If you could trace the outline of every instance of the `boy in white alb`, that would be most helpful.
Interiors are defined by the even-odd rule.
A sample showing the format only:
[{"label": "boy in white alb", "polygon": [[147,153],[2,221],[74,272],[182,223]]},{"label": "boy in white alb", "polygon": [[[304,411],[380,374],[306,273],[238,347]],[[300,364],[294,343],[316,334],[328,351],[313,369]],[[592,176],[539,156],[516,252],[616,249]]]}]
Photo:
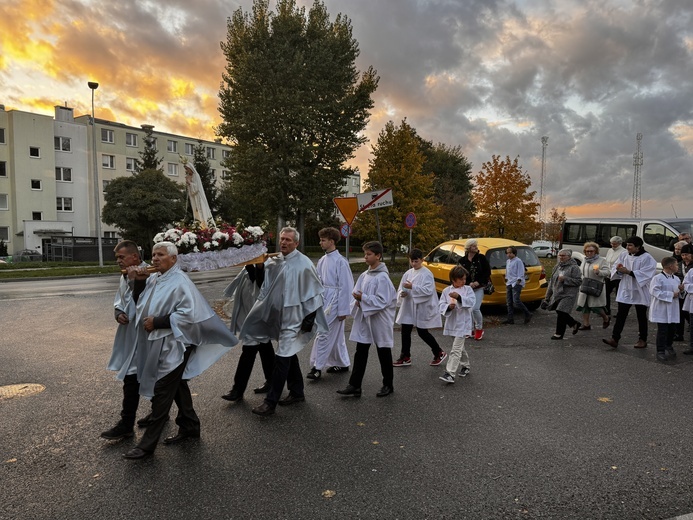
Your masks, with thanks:
[{"label": "boy in white alb", "polygon": [[455,266],[450,273],[451,285],[444,289],[439,300],[439,312],[446,317],[443,334],[454,337],[452,348],[449,355],[444,375],[438,378],[447,383],[454,383],[458,367],[462,365],[459,375],[464,378],[470,371],[469,357],[465,348],[465,338],[470,336],[472,328],[472,310],[476,302],[476,297],[472,288],[466,284],[467,270],[460,266]]},{"label": "boy in white alb", "polygon": [[368,270],[360,275],[353,290],[352,315],[354,319],[349,340],[357,342],[352,374],[346,389],[336,391],[341,395],[361,397],[361,386],[367,365],[368,353],[371,343],[375,343],[383,379],[383,386],[376,395],[381,398],[393,393],[393,382],[392,349],[394,342],[393,328],[396,304],[396,293],[386,266],[382,263],[383,247],[380,242],[372,241],[363,245],[364,255]]},{"label": "boy in white alb", "polygon": [[678,267],[678,263],[675,257],[665,257],[662,261],[662,272],[654,276],[650,284],[651,301],[649,311],[649,320],[657,325],[656,346],[657,352],[656,357],[658,361],[665,361],[676,356],[673,346],[673,340],[677,326],[680,320],[680,313],[678,299],[680,291],[680,281],[676,274]]}]

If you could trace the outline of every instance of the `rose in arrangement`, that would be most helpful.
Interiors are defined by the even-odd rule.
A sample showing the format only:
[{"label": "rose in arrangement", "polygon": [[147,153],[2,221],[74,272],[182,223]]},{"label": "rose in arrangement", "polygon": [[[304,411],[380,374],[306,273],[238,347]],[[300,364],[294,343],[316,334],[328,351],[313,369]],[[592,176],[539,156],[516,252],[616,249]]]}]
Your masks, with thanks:
[{"label": "rose in arrangement", "polygon": [[180,254],[216,251],[232,248],[237,248],[263,242],[264,231],[258,226],[238,227],[223,223],[217,223],[216,227],[201,228],[196,222],[189,226],[175,226],[163,232],[157,234],[154,238],[154,243],[169,241],[176,245]]}]

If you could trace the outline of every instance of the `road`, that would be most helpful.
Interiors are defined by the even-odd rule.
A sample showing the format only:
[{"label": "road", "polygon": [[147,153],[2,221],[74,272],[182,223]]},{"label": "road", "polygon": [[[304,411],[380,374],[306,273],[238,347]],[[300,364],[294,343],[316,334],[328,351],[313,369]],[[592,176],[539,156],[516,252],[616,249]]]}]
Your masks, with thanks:
[{"label": "road", "polygon": [[[99,433],[117,422],[122,388],[105,369],[115,328],[112,312],[113,280],[79,279],[67,282],[28,281],[24,291],[0,284],[0,386],[35,383],[46,387],[39,393],[0,401],[0,520],[103,518],[222,519],[350,519],[533,518],[580,519],[669,518],[693,511],[692,481],[693,362],[680,354],[676,363],[665,365],[654,362],[654,348],[634,351],[635,324],[630,321],[618,352],[601,345],[602,329],[550,342],[556,315],[538,310],[530,326],[497,326],[498,318],[491,316],[484,341],[468,344],[473,369],[468,377],[448,386],[437,379],[443,369],[429,366],[430,352],[415,335],[412,366],[395,370],[395,394],[381,400],[375,397],[381,381],[375,354],[371,354],[361,399],[341,398],[334,391],[345,386],[348,376],[326,374],[320,382],[306,384],[306,402],[279,411],[271,418],[258,418],[249,411],[262,401],[250,392],[240,403],[227,403],[219,397],[229,389],[240,349],[234,349],[207,372],[190,383],[202,425],[202,439],[177,446],[162,446],[146,461],[124,461],[120,455],[135,443],[134,439],[113,443],[99,439]],[[218,299],[228,279],[199,280],[208,299]],[[249,386],[262,383],[257,366]],[[305,374],[309,351],[299,353]],[[436,331],[435,336],[447,347],[451,342]],[[147,413],[147,401],[141,402],[139,417]],[[164,434],[176,432],[172,420]]]}]

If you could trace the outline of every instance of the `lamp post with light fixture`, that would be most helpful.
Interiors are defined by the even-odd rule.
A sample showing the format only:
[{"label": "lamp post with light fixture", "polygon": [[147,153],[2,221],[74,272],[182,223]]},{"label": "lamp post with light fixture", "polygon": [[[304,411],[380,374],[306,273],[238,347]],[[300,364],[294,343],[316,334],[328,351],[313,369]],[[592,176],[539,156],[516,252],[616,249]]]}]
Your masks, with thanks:
[{"label": "lamp post with light fixture", "polygon": [[94,202],[96,223],[97,245],[98,250],[99,266],[103,268],[103,258],[101,230],[100,209],[100,198],[99,187],[98,170],[96,148],[96,132],[95,121],[94,98],[94,94],[99,85],[97,82],[88,81],[88,86],[91,90],[92,94],[92,101],[91,99],[92,109],[91,121],[92,129],[92,149],[93,165],[94,187]]}]

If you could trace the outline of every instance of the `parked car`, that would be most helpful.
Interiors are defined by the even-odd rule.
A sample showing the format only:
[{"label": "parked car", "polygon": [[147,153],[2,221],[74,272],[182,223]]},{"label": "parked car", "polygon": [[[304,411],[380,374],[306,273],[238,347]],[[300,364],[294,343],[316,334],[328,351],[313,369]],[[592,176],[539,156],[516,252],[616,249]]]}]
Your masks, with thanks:
[{"label": "parked car", "polygon": [[[517,257],[521,259],[525,265],[526,271],[525,277],[526,285],[521,294],[521,298],[523,302],[538,304],[544,299],[548,283],[545,271],[534,250],[526,244],[502,238],[477,238],[480,253],[485,255],[490,265],[492,272],[491,279],[496,290],[493,294],[484,296],[483,303],[491,305],[505,305],[506,301],[505,286],[505,278],[506,248],[511,245],[517,248]],[[450,285],[449,276],[450,271],[459,261],[464,254],[464,245],[467,240],[452,240],[440,244],[428,254],[422,263],[431,270],[434,276],[437,291],[441,292],[446,286]]]},{"label": "parked car", "polygon": [[541,245],[538,246],[534,246],[533,248],[538,257],[543,258],[552,258],[556,256],[556,249],[549,246]]},{"label": "parked car", "polygon": [[38,261],[43,261],[43,256],[40,252],[36,250],[25,249],[15,253],[12,257],[14,263],[15,262]]}]

